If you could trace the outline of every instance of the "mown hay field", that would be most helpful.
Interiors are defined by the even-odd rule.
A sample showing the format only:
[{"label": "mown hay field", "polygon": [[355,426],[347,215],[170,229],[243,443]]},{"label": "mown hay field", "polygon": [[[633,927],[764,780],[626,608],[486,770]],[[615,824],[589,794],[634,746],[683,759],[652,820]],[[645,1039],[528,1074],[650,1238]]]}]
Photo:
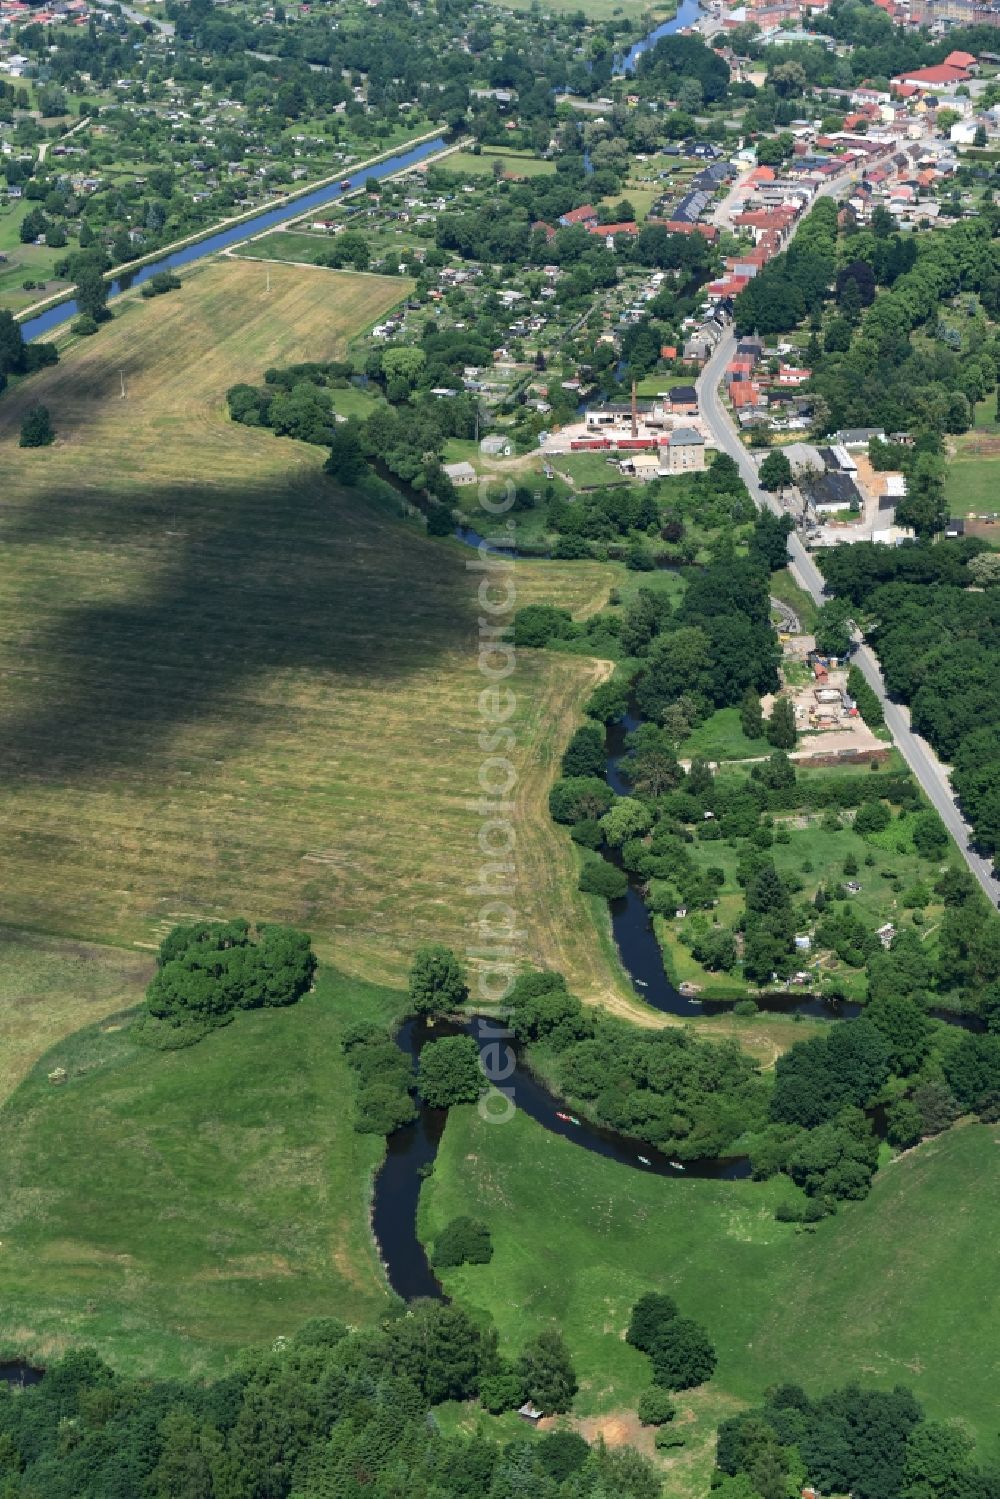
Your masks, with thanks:
[{"label": "mown hay field", "polygon": [[[115,321],[0,402],[0,464],[5,475],[0,586],[0,858],[3,920],[17,928],[146,949],[180,918],[236,915],[301,923],[344,971],[398,983],[419,943],[440,939],[462,950],[475,941],[479,765],[478,576],[466,567],[473,554],[451,541],[431,541],[387,506],[341,490],[322,474],[323,450],[230,423],[223,398],[230,384],[259,380],[266,366],[335,356],[408,288],[402,280],[272,266],[269,292],[261,267],[226,259],[198,271],[174,294],[117,308]],[[523,652],[516,675],[518,885],[516,899],[522,956],[562,967],[584,996],[613,998],[619,985],[577,881],[573,847],[549,821],[544,802],[561,752],[602,663]],[[518,603],[545,598],[583,614],[603,604],[616,571],[598,563],[517,564]],[[50,449],[21,450],[16,443],[23,411],[39,401],[49,407],[59,438]]]}]

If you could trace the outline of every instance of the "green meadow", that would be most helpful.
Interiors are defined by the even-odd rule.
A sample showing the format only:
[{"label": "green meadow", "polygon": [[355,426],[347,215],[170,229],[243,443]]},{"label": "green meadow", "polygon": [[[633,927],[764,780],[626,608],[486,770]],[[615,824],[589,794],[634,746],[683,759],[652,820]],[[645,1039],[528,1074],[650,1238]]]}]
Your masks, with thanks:
[{"label": "green meadow", "polygon": [[[356,1324],[375,1318],[392,1302],[368,1227],[369,1182],[384,1149],[381,1137],[357,1134],[352,1127],[352,1080],[340,1049],[341,1030],[360,1013],[390,1021],[399,1011],[401,995],[323,969],[313,992],[288,1009],[245,1012],[192,1047],[163,1053],[134,1044],[126,1015],[110,1016],[58,1043],[40,1060],[3,1108],[0,1138],[0,1348],[47,1360],[73,1345],[92,1344],[120,1370],[164,1376],[219,1373],[240,1348],[291,1333],[318,1309]],[[60,1084],[49,1077],[61,1067],[67,1076]]]},{"label": "green meadow", "polygon": [[[505,1349],[516,1349],[544,1325],[559,1325],[574,1357],[581,1388],[574,1410],[583,1420],[609,1414],[627,1417],[649,1380],[648,1361],[623,1341],[630,1307],[647,1290],[665,1291],[710,1331],[720,1359],[709,1393],[720,1400],[755,1401],[774,1381],[796,1381],[814,1393],[854,1379],[881,1387],[906,1383],[935,1418],[963,1417],[988,1457],[997,1456],[996,1386],[1000,1371],[1000,1295],[984,1267],[984,1249],[1000,1225],[1000,1134],[996,1126],[961,1126],[891,1161],[877,1176],[869,1199],[846,1205],[810,1233],[774,1221],[774,1206],[791,1186],[784,1177],[767,1183],[663,1179],[623,1167],[547,1133],[521,1113],[502,1127],[485,1123],[468,1107],[451,1112],[433,1175],[423,1189],[419,1225],[427,1242],[454,1214],[471,1213],[488,1224],[495,1245],[492,1262],[445,1272],[447,1291],[494,1317]],[[699,1398],[678,1397],[695,1422]]]}]

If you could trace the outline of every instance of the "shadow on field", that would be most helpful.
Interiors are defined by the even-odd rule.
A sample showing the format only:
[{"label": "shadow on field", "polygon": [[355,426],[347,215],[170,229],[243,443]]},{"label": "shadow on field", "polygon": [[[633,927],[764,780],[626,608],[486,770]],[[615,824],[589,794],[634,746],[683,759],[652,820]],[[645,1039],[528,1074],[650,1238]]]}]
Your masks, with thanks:
[{"label": "shadow on field", "polygon": [[[463,554],[419,534],[313,472],[278,485],[214,488],[177,485],[124,502],[94,493],[48,492],[34,505],[0,517],[0,539],[9,576],[19,577],[18,545],[33,548],[25,557],[22,613],[4,624],[10,657],[0,729],[0,758],[7,779],[81,778],[170,757],[171,731],[208,717],[219,727],[219,751],[280,720],[286,731],[298,701],[336,716],[338,688],[368,684],[390,694],[415,672],[429,669],[442,652],[475,648],[477,575],[467,573]],[[372,719],[373,754],[378,752],[378,715]]]}]

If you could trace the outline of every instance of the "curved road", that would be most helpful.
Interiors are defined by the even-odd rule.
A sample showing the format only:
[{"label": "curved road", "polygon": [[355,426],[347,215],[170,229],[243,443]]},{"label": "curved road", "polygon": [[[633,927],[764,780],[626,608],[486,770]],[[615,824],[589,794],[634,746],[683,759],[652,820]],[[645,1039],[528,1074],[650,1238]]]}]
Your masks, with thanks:
[{"label": "curved road", "polygon": [[[1000,880],[994,877],[991,859],[981,856],[973,846],[973,832],[961,815],[950,787],[947,770],[928,743],[911,729],[908,709],[889,700],[878,663],[870,648],[860,643],[852,657],[881,702],[887,726],[911,770],[957,844],[967,866],[995,907],[1000,901]],[[719,388],[723,373],[735,350],[736,339],[731,329],[719,344],[697,381],[701,414],[718,447],[735,460],[756,504],[783,514],[777,500],[759,487],[756,468],[720,398]],[[791,570],[800,584],[818,604],[823,601],[824,585],[822,575],[796,532],[788,537]]]}]

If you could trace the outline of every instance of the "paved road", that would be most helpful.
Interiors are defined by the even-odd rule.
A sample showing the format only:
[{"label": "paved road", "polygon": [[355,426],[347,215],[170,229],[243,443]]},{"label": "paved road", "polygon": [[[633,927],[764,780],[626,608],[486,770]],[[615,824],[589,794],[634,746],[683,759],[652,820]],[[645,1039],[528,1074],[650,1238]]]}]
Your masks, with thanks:
[{"label": "paved road", "polygon": [[147,22],[166,37],[172,37],[175,30],[173,23],[145,13],[123,4],[121,8],[124,15],[139,25],[145,25]]},{"label": "paved road", "polygon": [[[883,704],[884,718],[902,755],[957,844],[968,867],[994,905],[1000,904],[1000,881],[993,876],[991,861],[977,853],[972,845],[973,832],[958,810],[948,779],[948,773],[927,742],[911,730],[908,709],[889,700],[874,652],[862,644],[852,657]],[[736,338],[731,330],[722,340],[697,381],[701,415],[718,446],[735,460],[756,504],[782,514],[778,502],[758,485],[756,466],[742,442],[719,396],[719,386],[725,369],[735,350]],[[789,536],[788,546],[793,574],[817,604],[822,602],[824,586],[821,573],[797,534]]]}]

